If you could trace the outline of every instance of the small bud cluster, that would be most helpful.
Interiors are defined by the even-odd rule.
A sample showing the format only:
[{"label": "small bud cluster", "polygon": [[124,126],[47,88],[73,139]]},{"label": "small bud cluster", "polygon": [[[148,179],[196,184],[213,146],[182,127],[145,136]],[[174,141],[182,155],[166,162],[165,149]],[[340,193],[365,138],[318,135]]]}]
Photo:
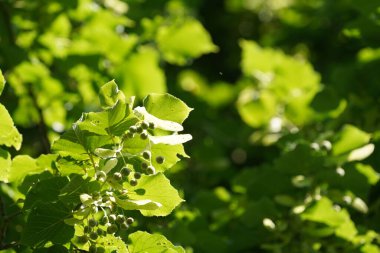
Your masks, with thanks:
[{"label": "small bud cluster", "polygon": [[83,235],[78,237],[78,241],[83,244],[90,243],[89,252],[104,252],[104,248],[96,246],[98,239],[109,234],[114,234],[119,231],[123,231],[127,230],[134,221],[133,217],[127,217],[123,214],[118,213],[116,212],[112,212],[112,209],[108,209],[111,211],[109,213],[105,212],[98,220],[94,217],[98,217],[95,212],[93,212],[91,218],[87,219],[87,221],[83,227]]},{"label": "small bud cluster", "polygon": [[143,121],[139,122],[135,125],[129,127],[129,128],[124,135],[124,138],[135,138],[133,137],[137,134],[139,134],[140,138],[144,140],[146,140],[149,136],[149,130],[154,130],[155,126],[154,123],[150,122]]}]

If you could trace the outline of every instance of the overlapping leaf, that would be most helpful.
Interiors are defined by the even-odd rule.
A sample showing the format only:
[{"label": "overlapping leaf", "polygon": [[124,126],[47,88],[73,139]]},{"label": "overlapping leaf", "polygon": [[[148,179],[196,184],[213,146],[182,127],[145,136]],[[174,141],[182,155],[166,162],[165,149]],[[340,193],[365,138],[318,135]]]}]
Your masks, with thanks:
[{"label": "overlapping leaf", "polygon": [[163,236],[158,234],[150,234],[146,232],[139,231],[129,235],[130,245],[129,243],[128,248],[130,253],[147,253],[145,252],[154,253],[185,253],[185,250],[179,246],[175,246]]},{"label": "overlapping leaf", "polygon": [[63,203],[47,203],[39,202],[32,210],[28,217],[27,222],[22,234],[21,243],[32,247],[37,246],[42,246],[49,241],[55,244],[64,244],[70,240],[74,234],[74,228],[64,223],[64,220],[71,216],[71,210],[66,209]]},{"label": "overlapping leaf", "polygon": [[183,200],[179,195],[176,189],[171,186],[170,182],[162,173],[158,173],[158,174],[150,176],[145,176],[140,179],[138,185],[134,187],[127,185],[126,187],[130,193],[128,195],[131,200],[147,200],[161,204],[161,206],[152,210],[140,210],[141,213],[146,216],[165,216],[171,213],[176,206],[180,204]]}]

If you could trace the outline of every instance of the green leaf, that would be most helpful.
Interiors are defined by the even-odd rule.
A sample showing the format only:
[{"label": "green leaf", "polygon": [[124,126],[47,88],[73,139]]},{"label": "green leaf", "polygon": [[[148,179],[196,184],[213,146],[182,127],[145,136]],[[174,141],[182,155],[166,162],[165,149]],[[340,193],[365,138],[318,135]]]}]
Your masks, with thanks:
[{"label": "green leaf", "polygon": [[175,246],[168,240],[162,235],[155,234],[151,234],[141,231],[139,231],[134,233],[130,234],[128,238],[131,243],[128,245],[129,253],[145,253],[147,252],[152,253],[185,253],[185,250],[179,246]]},{"label": "green leaf", "polygon": [[1,68],[0,70],[0,96],[2,94],[5,84],[5,80],[2,74]]},{"label": "green leaf", "polygon": [[64,220],[71,217],[71,210],[66,209],[63,203],[47,203],[39,202],[31,211],[29,215],[21,237],[21,244],[27,245],[33,247],[38,246],[42,246],[49,241],[55,244],[63,244],[67,242],[71,239],[74,234],[74,227],[65,224]]},{"label": "green leaf", "polygon": [[16,150],[19,150],[21,146],[22,140],[22,136],[18,131],[14,125],[14,123],[6,108],[1,104],[0,105],[0,116],[1,120],[0,129],[0,145],[5,145],[9,147],[13,146]]},{"label": "green leaf", "polygon": [[27,193],[23,209],[29,209],[31,208],[39,201],[47,203],[56,201],[60,192],[60,188],[61,190],[68,182],[68,178],[64,177],[55,177],[44,180],[43,180],[34,185],[31,190]]},{"label": "green leaf", "polygon": [[121,238],[113,235],[107,234],[107,235],[97,240],[97,243],[105,248],[105,253],[115,253],[113,252],[122,253],[129,253],[127,246]]},{"label": "green leaf", "polygon": [[122,208],[126,210],[154,210],[159,208],[163,206],[160,203],[152,201],[148,199],[144,200],[136,200],[126,199],[122,199],[115,197],[116,201],[117,204]]},{"label": "green leaf", "polygon": [[59,188],[60,192],[59,197],[60,200],[67,205],[73,204],[72,205],[74,206],[81,202],[80,197],[81,194],[86,193],[92,193],[96,191],[100,190],[100,186],[98,182],[96,181],[91,181],[91,178],[85,178],[85,179],[80,175],[74,175],[72,176],[71,176],[68,183],[63,187]]},{"label": "green leaf", "polygon": [[[283,108],[282,114],[293,123],[297,125],[302,125],[312,120],[316,117],[315,113],[309,105],[316,94],[321,88],[319,75],[308,62],[287,55],[280,51],[269,48],[263,48],[253,41],[243,40],[239,42],[242,49],[242,55],[241,68],[249,86],[254,89],[254,92],[246,92],[244,89],[238,100],[239,107],[249,103],[251,110],[251,117],[249,117],[249,111],[245,113],[243,119],[249,118],[248,123],[254,127],[261,127],[267,124],[271,117],[278,116],[278,108]],[[257,121],[253,120],[256,114],[259,119]]]},{"label": "green leaf", "polygon": [[302,219],[326,224],[326,225],[335,227],[340,225],[340,224],[344,223],[347,218],[349,219],[349,217],[333,208],[333,203],[328,198],[324,197],[323,197],[310,207],[303,213],[301,215]]},{"label": "green leaf", "polygon": [[119,87],[128,96],[136,96],[140,99],[150,93],[154,92],[161,93],[166,92],[166,81],[164,73],[162,69],[160,68],[159,63],[160,58],[158,52],[151,47],[145,46],[139,48],[137,52],[133,54],[122,64],[118,67],[117,71],[118,81],[123,84]]},{"label": "green leaf", "polygon": [[335,228],[335,234],[339,237],[344,238],[342,239],[352,240],[358,232],[353,222],[350,218],[349,214],[346,209],[337,210],[333,207],[333,203],[327,197],[323,197],[313,205],[307,209],[301,215],[301,219],[311,221],[324,224],[330,227]]},{"label": "green leaf", "polygon": [[182,124],[184,120],[188,117],[189,113],[194,109],[188,107],[183,101],[169,94],[150,94],[145,98],[143,102],[144,106],[149,113],[160,119],[165,120],[176,122]]},{"label": "green leaf", "polygon": [[0,148],[0,181],[7,183],[11,166],[11,158],[10,153]]},{"label": "green leaf", "polygon": [[119,90],[117,85],[114,80],[113,80],[101,86],[99,93],[99,97],[100,103],[103,109],[107,109],[113,107],[119,100],[125,103],[125,97],[123,93]]},{"label": "green leaf", "polygon": [[52,151],[59,154],[63,157],[69,156],[77,160],[88,160],[90,157],[90,153],[95,151],[98,148],[108,144],[113,143],[109,136],[100,136],[95,134],[88,131],[83,131],[77,126],[79,125],[74,124],[73,128],[65,132],[58,140],[53,143],[52,147]]},{"label": "green leaf", "polygon": [[170,181],[161,173],[159,173],[151,176],[145,176],[140,179],[137,186],[133,187],[128,184],[125,184],[129,192],[128,195],[131,200],[150,200],[150,201],[159,203],[163,206],[153,210],[139,210],[145,216],[165,216],[171,213],[175,207],[183,201],[180,197],[177,190],[171,186]]},{"label": "green leaf", "polygon": [[84,113],[79,121],[76,123],[79,129],[83,132],[85,131],[99,135],[107,135],[118,136],[123,134],[128,127],[134,124],[137,120],[134,116],[128,117],[126,116],[130,115],[130,110],[129,105],[119,100],[113,107],[105,111],[100,112],[96,112]]},{"label": "green leaf", "polygon": [[155,124],[155,128],[158,128],[163,130],[172,131],[178,132],[183,130],[183,128],[181,124],[172,121],[164,120],[160,119],[152,115],[146,111],[145,107],[136,107],[134,110],[135,114],[139,117],[143,118],[146,121],[150,123],[154,123]]},{"label": "green leaf", "polygon": [[184,65],[192,58],[196,58],[204,54],[218,51],[218,47],[212,43],[211,37],[199,21],[191,19],[189,19],[177,24],[175,23],[169,26],[160,26],[156,38],[159,48],[163,54],[165,60],[173,64]]},{"label": "green leaf", "polygon": [[[184,157],[188,158],[189,157],[186,153],[182,144],[175,145],[159,144],[154,144],[156,145],[152,145],[151,150],[153,159],[152,160],[152,164],[156,169],[157,172],[162,172],[174,166],[177,162],[181,160],[179,157]],[[159,156],[163,156],[165,160],[163,164],[158,164],[155,158]]]},{"label": "green leaf", "polygon": [[[133,137],[135,138],[124,140],[123,154],[127,153],[128,154],[138,155],[142,152],[150,147],[152,154],[153,159],[151,161],[157,172],[162,172],[174,166],[177,162],[181,160],[179,157],[190,157],[186,153],[182,144],[175,145],[161,144],[163,143],[157,144],[149,144],[149,140],[143,140],[137,136]],[[158,156],[162,156],[166,160],[161,164],[157,163],[155,158]]]},{"label": "green leaf", "polygon": [[15,157],[14,157],[11,168],[9,172],[8,178],[8,182],[15,182],[23,179],[25,176],[33,174],[37,174],[51,169],[52,168],[40,167],[38,166],[37,161],[38,160],[34,159],[27,155],[19,155]]},{"label": "green leaf", "polygon": [[276,110],[276,104],[274,96],[270,93],[265,91],[261,92],[259,97],[256,100],[255,96],[257,96],[258,92],[251,88],[247,88],[241,92],[239,98],[237,102],[237,107],[240,114],[244,122],[253,127],[261,127],[267,125],[272,117],[275,116]]},{"label": "green leaf", "polygon": [[52,148],[52,152],[53,152],[57,153],[63,157],[69,156],[75,159],[80,160],[85,160],[89,159],[89,157],[87,151],[84,147],[80,142],[78,138],[74,129],[70,129],[64,133],[60,138],[53,143]]},{"label": "green leaf", "polygon": [[366,244],[360,248],[360,253],[378,253],[380,252],[380,248],[377,246],[373,244]]},{"label": "green leaf", "polygon": [[332,151],[334,155],[340,155],[361,147],[368,143],[371,137],[370,134],[367,133],[361,130],[354,126],[350,125],[345,125],[341,131],[338,135],[337,139],[333,144],[333,146]]},{"label": "green leaf", "polygon": [[87,172],[86,168],[83,168],[83,165],[79,163],[75,160],[69,157],[65,158],[61,158],[58,160],[56,164],[59,172],[62,176],[68,176],[71,174],[84,174]]}]

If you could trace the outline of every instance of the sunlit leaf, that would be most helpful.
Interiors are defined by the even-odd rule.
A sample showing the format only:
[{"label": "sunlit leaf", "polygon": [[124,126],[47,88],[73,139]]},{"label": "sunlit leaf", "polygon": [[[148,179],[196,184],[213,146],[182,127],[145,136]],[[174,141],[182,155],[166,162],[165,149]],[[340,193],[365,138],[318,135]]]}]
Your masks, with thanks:
[{"label": "sunlit leaf", "polygon": [[182,65],[192,58],[196,58],[204,54],[218,51],[218,47],[213,44],[210,36],[201,23],[195,20],[190,19],[181,23],[168,26],[163,26],[159,28],[157,36],[158,47],[163,53],[165,60],[171,63]]},{"label": "sunlit leaf", "polygon": [[1,120],[0,129],[0,145],[5,145],[9,147],[13,146],[16,150],[19,150],[21,146],[22,140],[22,136],[18,131],[14,125],[13,121],[6,108],[1,104],[0,105],[0,116]]},{"label": "sunlit leaf", "polygon": [[181,134],[177,135],[161,136],[151,136],[149,137],[150,141],[154,144],[160,144],[175,145],[182,144],[192,139],[192,136],[189,134]]},{"label": "sunlit leaf", "polygon": [[116,199],[116,203],[122,208],[126,210],[154,210],[159,208],[163,206],[160,203],[152,201],[148,199],[142,200],[136,200],[126,199],[114,198]]},{"label": "sunlit leaf", "polygon": [[140,210],[141,213],[146,216],[165,216],[171,213],[175,207],[183,201],[180,197],[176,189],[172,187],[169,181],[163,174],[159,173],[151,176],[145,176],[140,179],[137,186],[133,187],[128,184],[127,188],[129,192],[128,195],[131,200],[148,200],[159,203],[163,205],[158,208],[153,210]]},{"label": "sunlit leaf", "polygon": [[151,47],[144,46],[146,47],[140,47],[138,51],[132,55],[117,68],[117,74],[119,82],[123,84],[119,88],[124,91],[126,95],[131,96],[136,96],[140,99],[150,93],[155,92],[161,93],[166,92],[166,79],[162,69],[160,68],[159,63],[159,55],[157,51]]},{"label": "sunlit leaf", "polygon": [[0,148],[0,181],[6,182],[7,184],[8,180],[9,174],[11,167],[11,158],[10,153]]},{"label": "sunlit leaf", "polygon": [[100,103],[103,109],[107,109],[113,107],[119,99],[120,100],[125,103],[125,98],[123,93],[119,90],[117,85],[114,80],[111,81],[105,84],[100,88],[99,95]]},{"label": "sunlit leaf", "polygon": [[184,120],[188,117],[189,114],[193,109],[187,106],[184,102],[177,98],[169,94],[149,94],[144,100],[144,106],[148,112],[158,118],[163,120],[167,120],[175,122],[182,124]]},{"label": "sunlit leaf", "polygon": [[368,143],[370,139],[370,135],[354,126],[350,125],[345,125],[337,137],[337,139],[333,144],[333,148],[332,150],[334,155],[340,155],[352,150],[359,148],[363,146]]},{"label": "sunlit leaf", "polygon": [[155,124],[155,128],[158,128],[163,130],[172,131],[182,131],[183,129],[182,125],[178,123],[172,121],[164,120],[158,118],[152,115],[146,111],[145,107],[136,107],[134,110],[137,115],[141,116],[145,120],[148,122],[154,123]]},{"label": "sunlit leaf", "polygon": [[128,239],[132,242],[128,245],[129,253],[143,253],[147,252],[152,253],[185,253],[185,250],[179,246],[175,246],[162,235],[156,234],[151,234],[142,231],[138,231],[129,235]]},{"label": "sunlit leaf", "polygon": [[48,169],[44,167],[39,167],[36,160],[27,155],[18,155],[13,159],[11,168],[9,172],[8,181],[11,182],[15,182],[21,180],[26,176],[28,175],[35,174],[43,172],[47,170],[51,170],[51,168]]}]

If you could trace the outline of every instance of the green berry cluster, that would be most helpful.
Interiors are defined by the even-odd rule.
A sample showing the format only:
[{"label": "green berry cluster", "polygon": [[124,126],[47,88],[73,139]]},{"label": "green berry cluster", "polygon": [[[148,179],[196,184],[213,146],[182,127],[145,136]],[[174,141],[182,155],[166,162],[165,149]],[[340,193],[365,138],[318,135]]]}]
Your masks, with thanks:
[{"label": "green berry cluster", "polygon": [[134,221],[133,217],[127,217],[123,214],[115,212],[114,213],[110,212],[111,213],[104,212],[103,216],[101,216],[98,220],[94,217],[99,217],[94,215],[90,218],[86,222],[83,227],[83,235],[78,238],[78,241],[83,244],[90,243],[89,252],[93,252],[97,253],[104,252],[104,248],[100,247],[97,247],[97,241],[100,237],[105,236],[108,234],[114,234],[120,231],[127,230]]},{"label": "green berry cluster", "polygon": [[144,140],[145,140],[148,138],[149,134],[149,130],[154,130],[155,126],[154,123],[150,122],[142,121],[134,125],[129,127],[129,129],[125,132],[124,137],[125,138],[135,138],[133,137],[137,134],[139,134],[140,138]]},{"label": "green berry cluster", "polygon": [[[103,236],[110,234],[114,234],[124,230],[127,230],[134,221],[133,217],[126,217],[116,203],[115,197],[125,197],[129,192],[122,188],[123,183],[127,182],[132,186],[137,186],[140,179],[142,178],[143,174],[152,175],[156,173],[156,169],[153,165],[153,160],[158,164],[163,164],[166,159],[162,156],[154,156],[148,146],[148,148],[134,158],[138,160],[141,166],[133,162],[133,168],[128,161],[132,157],[124,157],[123,155],[119,161],[124,161],[124,165],[117,166],[118,162],[114,163],[114,167],[102,170],[98,167],[94,178],[103,186],[109,185],[106,191],[104,187],[101,192],[93,192],[90,198],[91,200],[90,204],[84,204],[80,207],[84,210],[89,208],[88,218],[83,221],[83,227],[84,235],[79,238],[80,242],[85,243],[89,243],[89,252],[99,253],[104,251],[104,249],[97,247],[97,241]],[[134,138],[137,134],[143,140],[147,139],[154,129],[155,124],[142,120],[131,126],[130,126],[123,136],[123,139]],[[102,216],[99,212],[103,211]]]}]

